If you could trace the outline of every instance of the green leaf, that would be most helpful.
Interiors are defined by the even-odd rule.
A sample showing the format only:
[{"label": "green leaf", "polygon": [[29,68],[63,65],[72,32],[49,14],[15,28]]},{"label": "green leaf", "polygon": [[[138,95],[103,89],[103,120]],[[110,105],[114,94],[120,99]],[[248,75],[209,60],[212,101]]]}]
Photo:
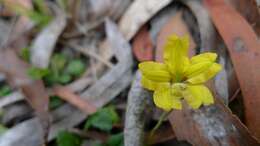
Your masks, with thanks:
[{"label": "green leaf", "polygon": [[115,134],[110,137],[107,141],[107,146],[124,146],[124,137],[122,131],[121,133]]},{"label": "green leaf", "polygon": [[49,109],[55,109],[62,105],[64,102],[65,101],[61,100],[62,99],[57,96],[51,96],[50,100]]},{"label": "green leaf", "polygon": [[5,96],[11,93],[12,89],[7,85],[2,85],[0,88],[0,97]]},{"label": "green leaf", "polygon": [[57,53],[53,55],[51,59],[51,69],[53,70],[57,70],[57,72],[61,72],[64,68],[67,62],[66,56],[65,55],[60,53]]},{"label": "green leaf", "polygon": [[82,60],[78,59],[76,59],[71,61],[70,61],[66,69],[66,73],[67,72],[72,75],[74,76],[78,76],[82,74],[85,70],[85,65]]},{"label": "green leaf", "polygon": [[70,75],[66,74],[62,74],[59,78],[59,83],[64,84],[69,83],[71,81],[72,77]]},{"label": "green leaf", "polygon": [[26,48],[22,48],[21,51],[20,55],[22,59],[28,62],[30,61],[30,52],[29,48],[25,47]]},{"label": "green leaf", "polygon": [[56,141],[58,146],[80,146],[82,142],[81,138],[78,136],[69,132],[65,131],[61,131],[61,133],[60,131],[57,137],[57,141]]},{"label": "green leaf", "polygon": [[28,17],[33,21],[41,28],[45,27],[50,21],[51,21],[52,17],[48,15],[42,14],[36,11],[29,11],[28,13]]},{"label": "green leaf", "polygon": [[27,70],[27,74],[33,79],[37,79],[35,80],[40,79],[41,79],[47,75],[49,74],[49,70],[48,69],[44,69],[35,67],[32,67]]},{"label": "green leaf", "polygon": [[94,114],[90,116],[86,123],[85,124],[85,129],[87,129],[91,127],[93,127],[103,131],[109,132],[112,128],[114,123],[117,123],[119,121],[119,117],[114,108],[110,106],[111,107],[106,107],[99,110]]}]

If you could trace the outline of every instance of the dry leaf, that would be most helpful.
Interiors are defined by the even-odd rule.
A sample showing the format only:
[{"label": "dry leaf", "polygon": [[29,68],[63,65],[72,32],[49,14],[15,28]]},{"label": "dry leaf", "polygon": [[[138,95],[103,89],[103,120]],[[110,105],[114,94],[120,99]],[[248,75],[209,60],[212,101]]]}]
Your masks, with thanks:
[{"label": "dry leaf", "polygon": [[46,68],[48,67],[50,58],[55,47],[55,45],[60,35],[66,26],[66,18],[65,14],[61,10],[57,8],[55,11],[57,16],[55,18],[49,25],[40,32],[34,41],[30,50],[31,50],[31,62],[34,66],[42,68]]},{"label": "dry leaf", "polygon": [[260,115],[259,117],[260,109],[260,76],[259,78],[260,70],[260,50],[258,38],[254,31],[244,18],[230,6],[226,4],[224,0],[204,0],[205,4],[209,10],[213,21],[228,48],[237,76],[244,98],[245,111],[246,119],[246,124],[251,132],[258,138],[260,138]]},{"label": "dry leaf", "polygon": [[188,29],[186,24],[185,23],[182,19],[182,12],[177,12],[174,16],[170,18],[162,28],[158,35],[157,41],[156,54],[156,60],[158,60],[162,61],[162,57],[161,55],[163,51],[164,45],[165,44],[167,39],[170,35],[175,34],[179,36],[183,36],[188,35],[190,40],[190,54],[194,54],[196,52],[194,52],[196,45]]},{"label": "dry leaf", "polygon": [[97,110],[95,106],[90,103],[85,99],[83,99],[74,93],[68,88],[60,86],[56,86],[55,88],[54,86],[54,94],[57,95],[64,100],[71,104],[75,106],[87,114],[91,114],[96,112],[96,110]]},{"label": "dry leaf", "polygon": [[140,28],[143,25],[154,15],[160,10],[170,3],[172,1],[170,0],[159,0],[161,1],[155,0],[151,0],[147,1],[141,0],[135,0],[124,14],[119,22],[119,28],[123,35],[127,40],[130,40]]},{"label": "dry leaf", "polygon": [[0,71],[6,74],[8,81],[11,85],[16,87],[21,88],[26,98],[26,99],[35,110],[43,125],[44,130],[48,130],[49,119],[48,112],[48,106],[49,100],[47,92],[41,80],[32,80],[27,74],[27,70],[29,67],[28,65],[18,58],[14,52],[10,50],[3,50],[0,54]]},{"label": "dry leaf", "polygon": [[154,57],[153,50],[153,44],[151,39],[150,36],[149,32],[148,27],[147,25],[144,25],[138,32],[134,38],[133,39],[133,52],[139,61],[144,61],[153,60],[153,55]]}]

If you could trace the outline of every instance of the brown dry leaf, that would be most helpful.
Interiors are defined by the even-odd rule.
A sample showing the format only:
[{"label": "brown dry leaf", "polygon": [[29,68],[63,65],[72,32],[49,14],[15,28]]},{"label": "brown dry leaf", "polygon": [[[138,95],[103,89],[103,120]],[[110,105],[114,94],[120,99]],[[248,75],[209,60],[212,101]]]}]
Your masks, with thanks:
[{"label": "brown dry leaf", "polygon": [[48,111],[48,106],[49,100],[47,92],[45,89],[43,82],[40,80],[32,80],[27,74],[27,70],[29,67],[28,65],[18,58],[14,52],[10,50],[3,50],[0,54],[0,71],[6,74],[8,81],[12,86],[16,87],[21,88],[26,98],[26,99],[35,110],[43,125],[44,130],[48,129],[49,120]]},{"label": "brown dry leaf", "polygon": [[192,110],[186,105],[182,110],[178,110],[174,111],[170,114],[169,119],[171,123],[175,133],[178,139],[182,140],[186,140],[193,145],[198,146],[221,146],[225,145],[232,146],[259,146],[260,143],[253,137],[251,135],[248,131],[246,127],[241,123],[237,117],[233,115],[229,109],[216,97],[214,105],[208,106],[204,106],[197,110]]},{"label": "brown dry leaf", "polygon": [[60,86],[56,86],[55,88],[54,86],[54,94],[57,95],[64,100],[71,104],[75,106],[87,114],[91,114],[96,112],[97,111],[96,107],[89,102],[85,99],[83,99],[74,93],[69,88]]},{"label": "brown dry leaf", "polygon": [[133,52],[139,61],[144,61],[153,60],[153,55],[154,57],[153,50],[153,44],[151,39],[150,36],[149,32],[148,27],[147,25],[144,25],[138,32],[134,38],[133,39]]},{"label": "brown dry leaf", "polygon": [[258,38],[254,31],[244,18],[230,6],[226,4],[224,0],[204,0],[205,4],[209,10],[213,21],[228,48],[237,76],[244,98],[245,111],[246,119],[246,124],[251,132],[258,138],[260,139],[260,115],[259,117],[260,109],[260,76],[259,78],[260,70],[260,50]]},{"label": "brown dry leaf", "polygon": [[162,58],[161,54],[163,53],[164,44],[166,43],[167,38],[171,35],[175,34],[179,36],[183,36],[188,35],[190,39],[190,54],[194,54],[196,52],[194,52],[196,45],[188,29],[186,24],[185,23],[182,18],[182,12],[177,12],[173,17],[169,19],[167,23],[164,25],[159,33],[157,40],[156,55],[156,60],[158,60],[162,61]]},{"label": "brown dry leaf", "polygon": [[170,0],[159,0],[161,1],[155,0],[151,0],[147,1],[141,0],[135,0],[124,14],[119,22],[119,28],[123,35],[127,40],[130,40],[140,28],[143,25],[154,15],[160,10],[166,6],[172,1]]},{"label": "brown dry leaf", "polygon": [[244,16],[254,29],[258,35],[259,37],[260,33],[260,10],[258,6],[257,5],[257,0],[228,0],[236,9],[236,10],[240,12],[242,16]]}]

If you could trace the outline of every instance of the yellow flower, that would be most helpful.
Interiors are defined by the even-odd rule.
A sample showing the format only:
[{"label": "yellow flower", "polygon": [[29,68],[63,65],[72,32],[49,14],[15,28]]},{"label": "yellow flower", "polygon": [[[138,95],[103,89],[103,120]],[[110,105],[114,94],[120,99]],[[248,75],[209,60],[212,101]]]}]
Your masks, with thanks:
[{"label": "yellow flower", "polygon": [[185,100],[193,109],[197,109],[202,105],[209,105],[215,102],[211,93],[207,87],[203,85],[206,81],[215,76],[222,68],[220,64],[216,63],[217,54],[208,52],[206,53],[200,54],[189,59],[188,56],[189,41],[188,37],[183,37],[181,38],[175,35],[172,36],[170,36],[165,46],[163,57],[164,61],[165,62],[161,63],[150,61],[143,62],[139,64],[139,68],[142,74],[142,78],[141,82],[144,88],[154,91],[153,99],[156,106],[163,109],[167,111],[174,109],[182,109],[182,104],[181,100]]}]

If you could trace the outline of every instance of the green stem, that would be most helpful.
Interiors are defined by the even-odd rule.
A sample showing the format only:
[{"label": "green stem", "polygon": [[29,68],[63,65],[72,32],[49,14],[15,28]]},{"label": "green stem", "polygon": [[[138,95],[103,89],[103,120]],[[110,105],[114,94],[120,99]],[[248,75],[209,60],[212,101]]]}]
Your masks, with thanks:
[{"label": "green stem", "polygon": [[150,134],[150,138],[152,138],[152,137],[156,131],[161,125],[162,123],[168,116],[171,111],[164,111],[164,113],[160,116],[159,120],[155,126],[152,130]]}]

